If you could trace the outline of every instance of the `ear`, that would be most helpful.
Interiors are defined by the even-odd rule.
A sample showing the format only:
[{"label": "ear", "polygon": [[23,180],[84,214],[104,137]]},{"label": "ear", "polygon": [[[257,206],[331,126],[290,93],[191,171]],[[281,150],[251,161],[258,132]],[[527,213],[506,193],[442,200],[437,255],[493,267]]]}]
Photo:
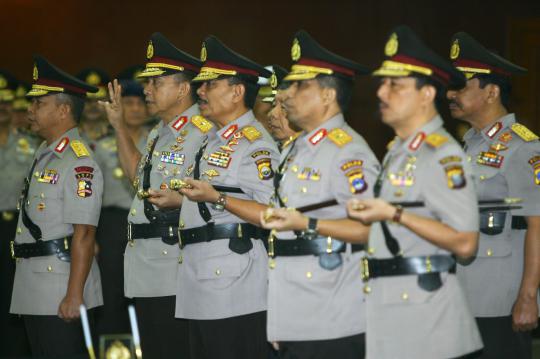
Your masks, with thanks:
[{"label": "ear", "polygon": [[336,101],[337,97],[337,93],[336,89],[327,87],[322,89],[322,95],[321,97],[324,105],[328,106]]},{"label": "ear", "polygon": [[486,101],[490,104],[492,104],[500,100],[500,88],[498,85],[492,84],[488,84],[486,87],[487,92],[487,96]]},{"label": "ear", "polygon": [[191,91],[191,85],[186,81],[184,81],[179,84],[177,96],[178,99],[181,100],[187,96],[189,96]]},{"label": "ear", "polygon": [[59,113],[61,118],[64,119],[72,115],[71,111],[71,107],[67,104],[65,103],[63,103],[59,105],[58,106]]},{"label": "ear", "polygon": [[435,100],[437,92],[436,88],[433,86],[429,85],[425,85],[420,89],[422,98],[422,102],[425,104],[431,103]]},{"label": "ear", "polygon": [[232,100],[234,104],[235,103],[243,102],[246,93],[246,89],[244,85],[242,84],[235,84],[237,85],[233,85],[233,96]]}]

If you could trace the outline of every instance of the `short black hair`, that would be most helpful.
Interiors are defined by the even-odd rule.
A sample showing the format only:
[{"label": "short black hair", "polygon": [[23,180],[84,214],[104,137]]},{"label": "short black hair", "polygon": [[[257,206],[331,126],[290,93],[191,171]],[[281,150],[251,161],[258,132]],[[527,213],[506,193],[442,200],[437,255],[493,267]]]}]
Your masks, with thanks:
[{"label": "short black hair", "polygon": [[85,103],[85,99],[80,97],[64,93],[56,94],[56,102],[58,105],[65,104],[69,106],[73,117],[76,123],[79,123],[81,119],[84,108]]},{"label": "short black hair", "polygon": [[436,95],[434,100],[434,104],[437,112],[441,114],[441,111],[444,107],[446,99],[446,94],[445,87],[439,82],[430,77],[422,75],[415,75],[410,76],[416,79],[416,89],[419,90],[425,86],[433,86],[436,90]]},{"label": "short black hair", "polygon": [[236,76],[227,77],[229,85],[242,85],[245,87],[244,104],[247,108],[252,109],[254,106],[259,89],[259,85],[246,81]]},{"label": "short black hair", "polygon": [[478,74],[473,77],[479,79],[479,88],[484,89],[488,84],[492,84],[498,86],[500,91],[500,100],[502,105],[507,109],[509,105],[511,90],[511,84],[509,79],[505,77],[494,74]]},{"label": "short black hair", "polygon": [[336,93],[336,99],[339,107],[342,112],[344,112],[347,110],[351,100],[352,94],[352,81],[338,76],[326,75],[322,74],[317,76],[316,79],[319,84],[322,88],[330,88],[335,89]]},{"label": "short black hair", "polygon": [[188,70],[184,70],[186,71],[176,73],[172,75],[173,77],[179,84],[185,82],[189,83],[190,85],[191,98],[193,102],[197,102],[198,100],[197,90],[198,86],[194,83],[192,81],[193,79],[196,75],[196,73]]}]

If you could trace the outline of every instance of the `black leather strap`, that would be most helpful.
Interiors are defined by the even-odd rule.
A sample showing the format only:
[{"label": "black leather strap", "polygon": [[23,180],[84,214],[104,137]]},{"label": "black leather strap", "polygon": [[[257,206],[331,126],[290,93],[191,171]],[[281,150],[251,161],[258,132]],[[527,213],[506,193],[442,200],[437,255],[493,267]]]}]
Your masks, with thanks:
[{"label": "black leather strap", "polygon": [[178,223],[175,225],[158,224],[154,223],[140,224],[136,224],[128,223],[128,235],[130,236],[129,240],[140,239],[160,238],[165,243],[171,245],[178,243]]},{"label": "black leather strap", "polygon": [[12,258],[29,258],[53,255],[57,255],[60,260],[66,261],[70,261],[71,236],[63,238],[45,241],[41,240],[34,243],[30,243],[16,244],[12,241]]},{"label": "black leather strap", "polygon": [[[285,240],[274,239],[274,256],[294,256],[313,255],[317,256],[330,253],[341,253],[346,251],[346,243],[335,239],[333,239],[329,242],[327,237],[320,237],[310,240],[305,239]],[[353,252],[364,250],[364,246],[355,244],[351,247]]]},{"label": "black leather strap", "polygon": [[285,203],[283,201],[279,195],[279,188],[281,180],[282,179],[284,174],[283,171],[284,168],[295,146],[297,139],[295,139],[292,143],[290,148],[283,160],[279,165],[277,170],[274,176],[273,182],[274,188],[274,194],[277,199],[280,206],[281,207],[286,207]]},{"label": "black leather strap", "polygon": [[528,229],[528,225],[525,217],[523,216],[512,216],[512,220],[511,227],[512,229],[521,230],[526,230]]},{"label": "black leather strap", "polygon": [[181,246],[197,243],[206,242],[219,239],[251,239],[249,238],[266,240],[269,234],[269,231],[248,223],[235,223],[231,224],[218,224],[220,225],[209,224],[205,226],[193,228],[192,229],[180,230]]},{"label": "black leather strap", "polygon": [[449,255],[435,255],[433,256],[403,257],[399,257],[384,259],[379,259],[363,258],[362,263],[362,272],[364,280],[379,277],[407,275],[420,275],[425,274],[446,272],[455,273],[455,259]]},{"label": "black leather strap", "polygon": [[[150,187],[150,178],[152,167],[152,159],[153,153],[159,139],[159,135],[154,138],[154,139],[150,147],[146,157],[145,162],[143,169],[143,182],[142,180],[143,191],[147,191]],[[144,209],[144,213],[146,217],[150,222],[154,222],[158,219],[156,213],[159,210],[154,209],[153,205],[149,202],[147,198],[143,198]]]},{"label": "black leather strap", "polygon": [[38,159],[36,158],[33,163],[27,177],[25,179],[25,184],[21,196],[19,205],[21,210],[21,215],[22,221],[24,225],[29,231],[32,236],[36,241],[40,241],[42,237],[42,232],[39,226],[32,221],[28,215],[26,209],[26,203],[30,186],[30,182],[32,177],[33,172],[37,163]]}]

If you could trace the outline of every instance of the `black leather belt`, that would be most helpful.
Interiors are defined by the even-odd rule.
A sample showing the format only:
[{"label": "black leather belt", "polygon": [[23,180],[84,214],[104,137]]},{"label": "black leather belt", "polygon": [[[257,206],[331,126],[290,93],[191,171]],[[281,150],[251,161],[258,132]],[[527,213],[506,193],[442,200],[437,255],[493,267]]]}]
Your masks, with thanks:
[{"label": "black leather belt", "polygon": [[[318,256],[322,254],[339,253],[346,251],[346,243],[332,238],[322,237],[318,237],[310,240],[306,239],[282,240],[278,239],[274,240],[274,256],[294,256],[313,255]],[[364,246],[362,245],[353,244],[352,247],[353,252],[364,250]]]},{"label": "black leather belt", "polygon": [[45,240],[47,241],[40,240],[33,243],[16,244],[14,241],[10,241],[12,258],[28,258],[55,255],[61,260],[69,262],[71,258],[70,255],[71,242],[72,236],[53,240]]},{"label": "black leather belt", "polygon": [[208,225],[179,231],[180,237],[180,243],[181,247],[191,244],[206,242],[221,239],[229,239],[229,248],[233,251],[240,254],[247,252],[252,248],[252,244],[249,238],[265,240],[268,237],[269,231],[248,223],[243,223],[221,224],[217,225],[209,223]]},{"label": "black leather belt", "polygon": [[[480,232],[487,235],[497,235],[503,232],[505,227],[507,212],[505,211],[499,211],[495,212],[486,212],[480,213]],[[512,216],[511,221],[511,229],[518,230],[525,230],[528,228],[526,218],[523,216]]]},{"label": "black leather belt", "polygon": [[512,216],[512,220],[511,227],[513,229],[520,230],[524,230],[528,229],[528,225],[525,217],[523,216]]},{"label": "black leather belt", "polygon": [[173,225],[161,224],[154,223],[138,224],[128,223],[128,240],[131,241],[135,239],[141,239],[160,238],[165,243],[171,245],[178,243],[178,224]]},{"label": "black leather belt", "polygon": [[362,260],[362,279],[366,281],[372,278],[389,276],[412,275],[418,275],[432,273],[448,272],[455,273],[455,260],[452,256],[446,255],[435,255],[433,256],[403,257],[397,257],[385,259],[373,259],[365,257]]}]

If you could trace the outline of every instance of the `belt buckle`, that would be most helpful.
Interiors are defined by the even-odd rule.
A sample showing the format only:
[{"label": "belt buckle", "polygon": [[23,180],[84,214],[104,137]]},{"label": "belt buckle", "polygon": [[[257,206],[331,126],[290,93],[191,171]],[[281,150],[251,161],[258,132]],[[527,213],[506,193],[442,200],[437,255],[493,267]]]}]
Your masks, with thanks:
[{"label": "belt buckle", "polygon": [[180,226],[177,228],[178,242],[180,249],[183,249],[184,245],[183,246],[181,235],[181,231]]},{"label": "belt buckle", "polygon": [[132,234],[132,223],[128,222],[127,231],[128,242],[131,243],[133,243]]},{"label": "belt buckle", "polygon": [[14,246],[14,241],[10,241],[10,250],[12,259],[16,259],[15,255]]},{"label": "belt buckle", "polygon": [[168,226],[168,234],[170,238],[174,237],[174,235],[173,226]]},{"label": "belt buckle", "polygon": [[363,281],[364,282],[365,282],[369,281],[370,277],[369,266],[369,260],[367,257],[363,257],[361,261],[361,277]]}]

